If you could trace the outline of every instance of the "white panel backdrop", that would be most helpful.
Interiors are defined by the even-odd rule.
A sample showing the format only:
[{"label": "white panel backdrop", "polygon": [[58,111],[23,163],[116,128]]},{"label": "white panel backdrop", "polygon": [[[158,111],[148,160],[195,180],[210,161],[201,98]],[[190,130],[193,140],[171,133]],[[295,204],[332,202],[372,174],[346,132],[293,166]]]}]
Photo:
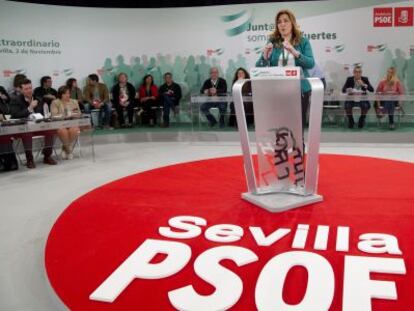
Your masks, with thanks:
[{"label": "white panel backdrop", "polygon": [[[82,82],[89,73],[98,72],[109,86],[113,83],[114,77],[120,71],[126,71],[137,86],[145,73],[153,73],[157,84],[161,82],[161,75],[166,71],[173,71],[176,80],[182,83],[187,93],[197,91],[201,82],[207,77],[210,65],[218,65],[223,75],[229,82],[236,68],[253,66],[272,26],[275,14],[279,9],[288,8],[295,12],[302,30],[311,37],[311,42],[317,63],[325,72],[330,88],[340,88],[353,65],[359,63],[363,65],[364,72],[375,86],[389,65],[396,64],[402,79],[409,89],[414,90],[414,27],[373,27],[374,8],[383,7],[413,7],[413,1],[361,1],[352,0],[345,2],[341,0],[277,3],[170,9],[106,9],[51,6],[8,2],[0,0],[0,84],[10,88],[13,76],[18,72],[26,73],[36,84],[42,75],[52,75],[54,80],[54,87],[59,87],[68,77],[76,77]],[[27,41],[33,40],[55,43],[56,47],[27,47]],[[238,35],[236,26],[242,29]]]}]

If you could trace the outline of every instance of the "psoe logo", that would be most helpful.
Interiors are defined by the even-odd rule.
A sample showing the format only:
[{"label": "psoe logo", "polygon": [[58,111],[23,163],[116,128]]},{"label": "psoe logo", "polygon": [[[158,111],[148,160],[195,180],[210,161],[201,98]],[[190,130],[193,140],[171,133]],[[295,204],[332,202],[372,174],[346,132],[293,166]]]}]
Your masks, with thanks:
[{"label": "psoe logo", "polygon": [[361,62],[356,62],[358,63],[348,64],[344,64],[343,68],[344,68],[345,71],[348,71],[357,67],[362,67],[363,65],[363,63]]},{"label": "psoe logo", "polygon": [[220,48],[216,49],[207,49],[207,53],[206,51],[207,56],[212,56],[216,55],[219,56],[223,54],[224,53],[224,49],[223,48]]},{"label": "psoe logo", "polygon": [[345,45],[343,44],[339,45],[336,45],[332,47],[329,46],[325,48],[325,51],[328,53],[336,52],[337,53],[343,52],[345,49]]},{"label": "psoe logo", "polygon": [[53,72],[53,76],[57,77],[61,75],[62,74],[64,74],[64,76],[68,77],[72,75],[73,75],[74,71],[72,68],[65,68],[67,69],[59,70],[54,70]]},{"label": "psoe logo", "polygon": [[299,74],[298,73],[297,70],[286,70],[285,73],[286,76],[295,77]]},{"label": "psoe logo", "polygon": [[376,27],[392,27],[393,23],[393,8],[391,7],[382,7],[380,8],[374,8],[373,11],[373,26]]},{"label": "psoe logo", "polygon": [[3,70],[3,75],[5,78],[15,76],[13,75],[22,74],[26,74],[27,72],[27,70],[25,69],[19,69],[15,70],[5,69],[7,70]]},{"label": "psoe logo", "polygon": [[226,31],[226,35],[230,37],[236,36],[246,31],[253,20],[254,14],[254,10],[248,11],[249,10],[244,10],[234,14],[221,16],[221,21],[226,24],[229,28]]},{"label": "psoe logo", "polygon": [[394,10],[394,26],[399,27],[407,27],[412,26],[414,25],[413,20],[413,7],[396,7]]},{"label": "psoe logo", "polygon": [[14,73],[14,71],[7,69],[5,70],[3,70],[3,77],[8,78],[6,77],[11,77]]},{"label": "psoe logo", "polygon": [[245,54],[260,54],[262,52],[263,48],[261,45],[260,47],[250,48],[246,48],[245,50]]},{"label": "psoe logo", "polygon": [[[341,295],[342,310],[356,310],[363,311],[372,310],[371,299],[398,300],[397,287],[393,275],[406,275],[404,255],[397,237],[386,233],[360,233],[351,244],[351,228],[344,226],[333,227],[322,225],[315,225],[316,236],[309,234],[311,226],[307,224],[298,224],[291,228],[276,228],[273,232],[264,230],[258,226],[243,227],[233,224],[210,224],[202,217],[184,215],[170,218],[167,226],[157,227],[161,239],[147,239],[133,251],[118,267],[114,267],[111,274],[90,293],[89,300],[110,304],[114,303],[119,297],[127,295],[126,289],[136,280],[144,282],[152,282],[174,276],[177,283],[169,288],[164,287],[170,303],[176,310],[227,310],[236,304],[245,293],[246,288],[253,291],[254,302],[257,310],[302,310],[307,311],[330,310],[334,295]],[[307,271],[308,279],[303,285],[295,285],[300,290],[304,287],[304,296],[301,302],[293,306],[284,302],[283,295],[287,276],[292,267],[303,267]],[[256,271],[257,276],[249,286],[243,287],[247,280],[221,264],[225,260],[230,261],[239,267],[255,265],[264,267]],[[199,292],[192,279],[179,280],[178,276],[185,267],[193,264],[193,269],[198,277],[216,289],[209,294]],[[211,246],[195,257],[189,241],[198,237],[204,238]],[[338,262],[342,260],[343,269],[338,269],[323,255],[328,252],[337,254]],[[286,245],[289,249],[277,251],[277,247],[286,240],[285,236],[291,238],[292,242]],[[244,239],[252,239],[254,247],[248,248],[242,244]],[[343,285],[337,287],[339,274],[343,274]],[[135,288],[135,295],[140,295],[139,289]],[[313,246],[305,250],[307,244]],[[331,236],[331,230],[337,234]],[[380,272],[383,277],[375,275]],[[149,296],[141,299],[151,299]]]},{"label": "psoe logo", "polygon": [[63,70],[64,75],[67,77],[73,75],[74,71],[74,69],[72,68],[67,68]]},{"label": "psoe logo", "polygon": [[387,46],[386,44],[381,44],[377,45],[368,45],[367,48],[367,52],[384,52],[386,50]]}]

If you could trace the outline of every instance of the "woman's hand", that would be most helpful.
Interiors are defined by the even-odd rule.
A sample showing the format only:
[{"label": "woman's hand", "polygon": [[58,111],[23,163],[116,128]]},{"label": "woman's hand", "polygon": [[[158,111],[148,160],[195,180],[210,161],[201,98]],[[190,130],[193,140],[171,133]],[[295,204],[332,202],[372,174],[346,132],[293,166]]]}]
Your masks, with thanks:
[{"label": "woman's hand", "polygon": [[265,60],[268,60],[269,59],[273,49],[273,44],[271,43],[269,43],[264,47],[263,52],[263,56]]},{"label": "woman's hand", "polygon": [[299,57],[300,53],[294,48],[288,40],[285,40],[283,43],[283,48],[287,50],[290,53],[296,58]]}]

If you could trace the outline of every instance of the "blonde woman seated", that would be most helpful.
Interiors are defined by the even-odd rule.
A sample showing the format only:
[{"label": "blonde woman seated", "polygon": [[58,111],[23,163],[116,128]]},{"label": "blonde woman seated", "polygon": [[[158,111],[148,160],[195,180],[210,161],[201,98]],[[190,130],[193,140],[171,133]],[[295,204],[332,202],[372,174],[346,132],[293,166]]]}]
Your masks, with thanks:
[{"label": "blonde woman seated", "polygon": [[[382,80],[378,84],[376,92],[381,94],[398,95],[402,95],[404,92],[402,84],[396,75],[396,71],[395,67],[390,67],[387,71],[386,77]],[[378,118],[381,118],[383,116],[384,112],[388,114],[389,122],[389,129],[395,129],[394,120],[394,113],[395,107],[399,105],[398,101],[384,101],[375,103],[375,108]]]},{"label": "blonde woman seated", "polygon": [[[58,89],[57,99],[52,102],[51,107],[51,111],[52,117],[66,117],[77,118],[81,116],[80,109],[77,101],[71,98],[70,90],[67,86],[63,86]],[[73,159],[73,155],[72,151],[73,145],[79,135],[80,130],[79,127],[72,127],[68,128],[60,128],[57,132],[59,137],[62,142],[62,159]]]}]

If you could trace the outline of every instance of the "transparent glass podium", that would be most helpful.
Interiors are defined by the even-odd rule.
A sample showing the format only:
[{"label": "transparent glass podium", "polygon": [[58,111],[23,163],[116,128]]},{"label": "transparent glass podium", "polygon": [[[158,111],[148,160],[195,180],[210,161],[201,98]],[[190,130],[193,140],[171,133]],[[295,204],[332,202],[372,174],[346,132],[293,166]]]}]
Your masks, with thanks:
[{"label": "transparent glass podium", "polygon": [[[304,130],[302,126],[301,87],[301,67],[266,67],[264,68],[252,68],[251,73],[251,79],[241,80],[235,83],[232,90],[244,162],[248,191],[242,194],[242,198],[258,206],[273,212],[278,212],[322,201],[323,197],[317,193],[319,156],[324,89],[321,81],[317,78],[307,78],[312,90],[309,121],[308,140],[307,146],[309,150],[305,158],[304,149]],[[251,80],[257,153],[257,163],[253,161],[243,105],[242,86]]]}]

